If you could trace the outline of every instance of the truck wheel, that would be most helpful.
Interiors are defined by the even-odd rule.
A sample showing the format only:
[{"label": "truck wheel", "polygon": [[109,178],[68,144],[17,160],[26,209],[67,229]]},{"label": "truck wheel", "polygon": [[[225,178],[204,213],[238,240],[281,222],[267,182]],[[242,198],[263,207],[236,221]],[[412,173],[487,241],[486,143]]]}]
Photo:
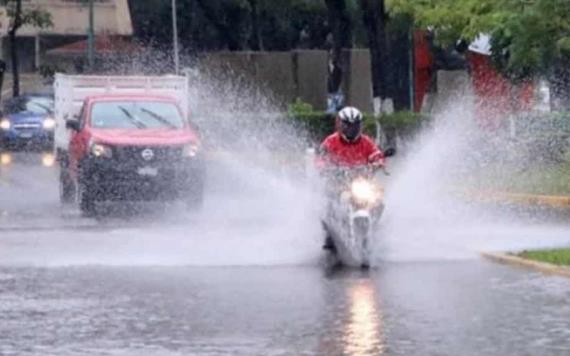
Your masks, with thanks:
[{"label": "truck wheel", "polygon": [[60,168],[59,184],[60,202],[65,205],[73,203],[75,199],[75,190],[72,181],[67,172],[65,172],[64,168]]},{"label": "truck wheel", "polygon": [[89,188],[82,184],[80,184],[79,193],[79,207],[81,212],[83,216],[88,217],[92,217],[96,215],[95,198]]},{"label": "truck wheel", "polygon": [[187,210],[192,211],[197,211],[202,209],[204,201],[204,181],[203,176],[201,176],[193,180],[189,183],[189,187],[185,191],[183,199],[186,205]]}]

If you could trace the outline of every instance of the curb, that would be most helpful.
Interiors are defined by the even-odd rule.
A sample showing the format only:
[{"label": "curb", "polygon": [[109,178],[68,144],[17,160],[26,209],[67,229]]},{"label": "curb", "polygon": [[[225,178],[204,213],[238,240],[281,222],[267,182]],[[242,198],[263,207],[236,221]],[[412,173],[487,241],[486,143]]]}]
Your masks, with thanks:
[{"label": "curb", "polygon": [[570,268],[566,267],[558,266],[553,264],[542,262],[534,261],[526,259],[513,255],[505,253],[501,253],[484,252],[480,255],[489,260],[502,264],[526,268],[535,270],[546,274],[562,276],[570,279]]},{"label": "curb", "polygon": [[543,206],[557,208],[566,208],[570,207],[570,196],[532,195],[534,194],[513,193],[486,191],[464,191],[462,194],[470,199],[481,202],[502,203],[506,203],[533,206]]}]

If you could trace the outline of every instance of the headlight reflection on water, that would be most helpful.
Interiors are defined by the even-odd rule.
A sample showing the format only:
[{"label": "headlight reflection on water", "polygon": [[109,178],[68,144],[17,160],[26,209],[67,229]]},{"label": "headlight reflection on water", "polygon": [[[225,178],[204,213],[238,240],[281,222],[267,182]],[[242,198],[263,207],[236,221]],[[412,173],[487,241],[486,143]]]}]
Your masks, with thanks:
[{"label": "headlight reflection on water", "polygon": [[12,162],[12,158],[11,154],[7,153],[3,153],[1,154],[0,155],[0,164],[6,166],[11,164]]},{"label": "headlight reflection on water", "polygon": [[37,165],[38,159],[44,167],[53,167],[56,162],[55,155],[52,153],[42,153],[41,158],[36,155],[31,156],[26,158],[26,156],[17,156],[15,157],[10,153],[5,152],[0,154],[0,166],[8,166],[14,163],[15,158],[17,163],[21,157],[23,162],[32,162]]},{"label": "headlight reflection on water", "polygon": [[376,355],[381,355],[384,351],[383,329],[381,313],[378,307],[375,297],[375,293],[373,285],[369,281],[359,283],[350,289],[350,312],[349,319],[344,334],[344,354],[353,356]]}]

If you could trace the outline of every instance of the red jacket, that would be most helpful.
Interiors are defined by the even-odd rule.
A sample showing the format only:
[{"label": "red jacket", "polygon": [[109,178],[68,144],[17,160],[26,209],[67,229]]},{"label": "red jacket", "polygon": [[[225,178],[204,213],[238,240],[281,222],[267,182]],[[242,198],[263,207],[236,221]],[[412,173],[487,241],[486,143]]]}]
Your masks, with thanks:
[{"label": "red jacket", "polygon": [[377,164],[384,165],[384,154],[376,145],[370,137],[363,135],[354,143],[345,141],[338,132],[326,138],[320,147],[320,154],[317,162],[318,168],[328,164],[345,167],[352,167],[365,165],[373,163]]}]

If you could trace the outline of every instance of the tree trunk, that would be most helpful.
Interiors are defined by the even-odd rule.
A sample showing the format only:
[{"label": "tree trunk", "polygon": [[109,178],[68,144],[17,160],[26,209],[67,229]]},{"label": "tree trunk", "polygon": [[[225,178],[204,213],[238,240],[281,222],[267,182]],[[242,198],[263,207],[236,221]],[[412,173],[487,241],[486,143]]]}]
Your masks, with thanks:
[{"label": "tree trunk", "polygon": [[378,98],[385,99],[389,96],[387,78],[387,51],[386,22],[387,16],[385,10],[384,0],[359,0],[364,25],[366,29],[371,56],[372,75],[373,97]]},{"label": "tree trunk", "polygon": [[11,54],[11,58],[13,78],[13,97],[16,97],[20,95],[19,65],[17,36],[16,35],[18,30],[22,25],[22,0],[16,0],[16,8],[12,25],[9,30],[9,34]]},{"label": "tree trunk", "polygon": [[255,51],[263,51],[263,44],[260,30],[259,19],[258,0],[248,0],[250,5],[251,17],[251,31],[250,44],[250,48]]},{"label": "tree trunk", "polygon": [[6,67],[6,63],[2,60],[0,58],[0,101],[2,100],[2,96],[4,80],[5,76]]},{"label": "tree trunk", "polygon": [[554,70],[550,80],[551,88],[551,108],[555,111],[566,111],[570,110],[570,65],[565,63],[570,63],[570,57],[566,57],[554,66]]},{"label": "tree trunk", "polygon": [[330,23],[333,40],[331,52],[331,58],[332,68],[329,80],[329,93],[338,93],[341,87],[344,75],[345,65],[341,50],[348,48],[352,48],[352,25],[345,0],[325,0],[328,11],[329,23]]}]

